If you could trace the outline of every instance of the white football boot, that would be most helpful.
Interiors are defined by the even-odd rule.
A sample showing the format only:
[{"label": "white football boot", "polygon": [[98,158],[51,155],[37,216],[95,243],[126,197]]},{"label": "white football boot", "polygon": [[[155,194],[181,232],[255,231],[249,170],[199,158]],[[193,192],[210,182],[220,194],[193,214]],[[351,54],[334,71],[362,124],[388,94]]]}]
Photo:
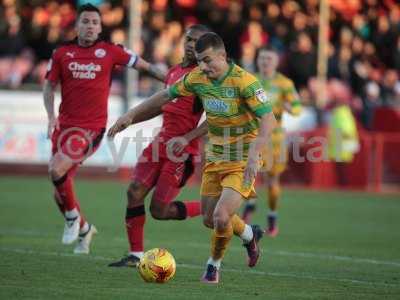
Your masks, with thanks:
[{"label": "white football boot", "polygon": [[71,244],[78,239],[80,226],[80,221],[81,219],[79,215],[77,218],[66,220],[62,239],[62,243],[65,244]]},{"label": "white football boot", "polygon": [[90,244],[94,235],[98,233],[96,228],[94,225],[90,224],[89,226],[89,230],[84,234],[83,235],[79,235],[78,243],[74,249],[74,251],[72,251],[76,254],[89,254],[90,250]]}]

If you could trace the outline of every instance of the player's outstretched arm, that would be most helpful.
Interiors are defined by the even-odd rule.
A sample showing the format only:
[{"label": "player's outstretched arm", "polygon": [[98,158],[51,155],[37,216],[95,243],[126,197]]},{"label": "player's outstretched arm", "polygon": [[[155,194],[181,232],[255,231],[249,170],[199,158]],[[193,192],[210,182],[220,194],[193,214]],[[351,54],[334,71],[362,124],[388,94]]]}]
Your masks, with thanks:
[{"label": "player's outstretched arm", "polygon": [[277,123],[274,115],[271,111],[270,113],[262,115],[259,129],[259,133],[256,139],[251,143],[248,154],[248,160],[246,168],[244,174],[244,184],[250,184],[257,174],[259,161],[259,156],[261,151],[265,145],[268,145],[272,130],[276,127]]},{"label": "player's outstretched arm", "polygon": [[299,116],[302,111],[302,107],[300,103],[300,101],[293,103],[284,102],[284,109],[290,114],[294,116]]},{"label": "player's outstretched arm", "polygon": [[208,128],[207,121],[203,121],[203,123],[196,128],[192,130],[184,135],[183,136],[171,139],[167,142],[167,146],[168,150],[177,155],[181,154],[185,148],[191,141],[204,135],[208,133]]},{"label": "player's outstretched arm", "polygon": [[47,138],[51,138],[52,133],[55,127],[58,126],[56,116],[55,118],[54,109],[54,96],[56,85],[57,84],[49,80],[45,80],[43,88],[43,93],[44,105],[47,113],[48,119],[48,123]]},{"label": "player's outstretched arm", "polygon": [[163,82],[165,81],[167,73],[166,71],[162,70],[155,65],[148,62],[142,58],[140,57],[138,57],[137,61],[134,66],[135,69],[146,72],[151,76]]},{"label": "player's outstretched arm", "polygon": [[108,131],[107,135],[112,138],[118,133],[122,131],[128,127],[128,126],[148,120],[157,115],[161,112],[161,109],[164,104],[173,99],[169,96],[168,89],[165,89],[159,92],[158,92],[129,111],[119,118],[116,122]]}]

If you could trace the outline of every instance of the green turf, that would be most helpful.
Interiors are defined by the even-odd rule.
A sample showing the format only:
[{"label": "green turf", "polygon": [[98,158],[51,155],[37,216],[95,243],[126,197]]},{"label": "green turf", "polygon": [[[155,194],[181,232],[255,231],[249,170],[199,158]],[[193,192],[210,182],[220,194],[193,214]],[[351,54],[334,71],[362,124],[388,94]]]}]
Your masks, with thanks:
[{"label": "green turf", "polygon": [[[77,190],[84,211],[89,220],[95,223],[100,233],[94,240],[91,256],[74,256],[71,247],[61,245],[63,221],[52,201],[51,193],[52,187],[45,177],[33,178],[0,178],[0,299],[400,299],[400,199],[395,196],[381,196],[362,193],[294,191],[290,190],[284,193],[280,214],[280,234],[276,239],[266,238],[262,240],[263,255],[258,266],[251,271],[245,264],[245,253],[237,238],[233,239],[222,268],[221,283],[217,286],[208,286],[198,281],[209,253],[209,231],[203,227],[199,218],[186,221],[155,221],[148,216],[146,226],[146,248],[165,247],[173,253],[178,264],[176,277],[166,285],[146,284],[140,279],[135,269],[115,269],[107,267],[108,263],[126,253],[127,245],[124,226],[125,200],[125,184],[115,182],[79,180]],[[198,198],[198,188],[187,188],[180,197],[184,199]],[[260,208],[254,220],[264,225],[265,203],[259,200]]]}]

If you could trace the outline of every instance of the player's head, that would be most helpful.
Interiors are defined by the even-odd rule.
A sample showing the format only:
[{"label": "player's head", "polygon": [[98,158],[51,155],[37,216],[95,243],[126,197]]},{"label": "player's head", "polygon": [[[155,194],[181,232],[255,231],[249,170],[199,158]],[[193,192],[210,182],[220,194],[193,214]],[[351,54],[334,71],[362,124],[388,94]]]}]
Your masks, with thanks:
[{"label": "player's head", "polygon": [[195,47],[196,57],[199,66],[202,71],[211,79],[218,79],[223,75],[226,70],[227,62],[227,56],[224,44],[222,38],[213,32],[209,32],[202,35],[196,43]]},{"label": "player's head", "polygon": [[195,45],[198,39],[204,34],[211,31],[204,25],[200,24],[196,24],[187,28],[187,29],[184,36],[184,55],[185,59],[191,63],[196,63],[195,49]]},{"label": "player's head", "polygon": [[100,12],[98,8],[90,4],[85,4],[80,7],[78,11],[78,15],[76,25],[77,34],[79,40],[82,40],[90,44],[97,40],[102,30],[101,20],[101,16]]},{"label": "player's head", "polygon": [[278,52],[274,47],[270,46],[264,46],[260,48],[257,50],[256,60],[258,71],[262,74],[271,74],[275,72],[278,67],[279,63],[279,56]]}]

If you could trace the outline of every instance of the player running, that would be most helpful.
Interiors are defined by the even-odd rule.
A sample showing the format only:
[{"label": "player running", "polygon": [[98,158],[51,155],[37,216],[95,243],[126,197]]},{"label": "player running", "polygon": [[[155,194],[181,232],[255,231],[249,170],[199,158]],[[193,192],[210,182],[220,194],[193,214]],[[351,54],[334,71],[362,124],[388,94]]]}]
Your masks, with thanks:
[{"label": "player running", "polygon": [[196,96],[202,103],[206,114],[209,140],[206,152],[206,162],[203,172],[201,189],[203,222],[205,226],[213,229],[211,252],[202,280],[207,283],[218,283],[220,265],[226,249],[233,234],[239,236],[243,241],[248,253],[248,264],[251,268],[257,263],[260,253],[258,242],[264,233],[259,226],[248,226],[235,212],[240,207],[243,198],[247,198],[254,190],[254,181],[259,165],[259,156],[263,146],[267,143],[270,132],[275,127],[275,119],[271,111],[271,107],[264,91],[257,78],[233,63],[227,61],[225,47],[221,38],[216,33],[206,33],[196,42],[195,51],[199,67],[195,68],[181,80],[169,88],[157,93],[131,111],[129,123],[117,124],[110,132],[111,136],[131,124],[137,123],[142,113],[156,109],[161,105],[177,97]]},{"label": "player running", "polygon": [[[160,133],[144,151],[134,169],[133,177],[127,193],[127,206],[125,218],[127,235],[130,246],[130,253],[120,260],[110,264],[111,267],[137,266],[144,252],[144,236],[145,212],[144,201],[149,192],[154,189],[150,206],[151,215],[157,220],[182,220],[200,215],[200,201],[192,201],[188,202],[174,201],[187,180],[192,174],[194,169],[193,158],[199,151],[199,145],[197,137],[206,133],[206,125],[196,128],[203,112],[202,106],[196,101],[194,96],[177,97],[174,101],[141,114],[140,119],[134,119],[138,122],[144,121],[163,113],[163,123]],[[184,37],[184,55],[182,63],[169,70],[166,81],[167,86],[172,85],[197,66],[194,50],[195,43],[203,34],[209,31],[205,26],[198,24],[188,28]],[[109,136],[113,137],[116,133],[131,124],[134,117],[131,110],[121,117],[109,131]],[[153,150],[158,148],[157,159],[153,156]],[[176,155],[181,158],[186,155],[187,159],[172,159]],[[168,152],[169,145],[174,152]],[[173,139],[182,135],[183,139]]]},{"label": "player running", "polygon": [[[87,222],[80,210],[79,202],[75,195],[74,186],[74,177],[79,164],[96,151],[102,139],[106,125],[108,100],[112,70],[115,65],[127,66],[146,71],[160,80],[164,80],[165,74],[155,67],[134,54],[125,50],[119,46],[100,40],[99,35],[102,29],[100,11],[94,5],[87,4],[80,7],[76,24],[77,38],[55,50],[50,61],[43,90],[44,96],[44,103],[48,116],[48,136],[52,142],[52,154],[49,164],[49,174],[55,188],[55,200],[66,221],[62,239],[62,244],[70,244],[79,239],[73,253],[89,253],[89,246],[93,235],[97,232],[95,227]],[[61,86],[61,101],[58,118],[55,117],[54,108],[54,94],[58,82]]]},{"label": "player running", "polygon": [[[277,127],[272,131],[271,144],[264,148],[262,154],[263,166],[263,170],[266,170],[266,176],[265,180],[268,186],[267,192],[268,198],[267,203],[270,210],[266,217],[268,226],[267,224],[266,232],[269,236],[274,237],[278,234],[277,217],[277,211],[278,203],[281,193],[280,180],[280,176],[286,168],[288,155],[286,146],[284,129],[282,126],[282,117],[284,110],[292,115],[299,115],[301,111],[301,104],[293,82],[282,74],[277,71],[279,60],[278,52],[272,47],[266,46],[258,49],[257,64],[259,72],[257,76],[268,96],[273,108],[273,112],[277,120]],[[243,218],[248,224],[255,209],[255,199],[251,199],[246,204],[243,214]]]}]

